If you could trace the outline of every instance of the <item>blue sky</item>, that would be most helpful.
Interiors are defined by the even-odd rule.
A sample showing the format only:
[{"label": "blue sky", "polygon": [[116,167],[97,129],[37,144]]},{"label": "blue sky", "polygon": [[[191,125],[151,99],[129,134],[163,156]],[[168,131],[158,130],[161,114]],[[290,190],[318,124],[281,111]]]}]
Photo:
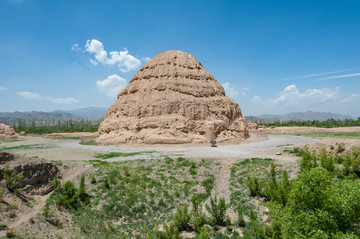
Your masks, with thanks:
[{"label": "blue sky", "polygon": [[306,1],[248,1],[209,1],[194,0],[168,1],[129,0],[125,1],[80,1],[0,0],[0,112],[26,111],[37,110],[41,111],[68,110],[91,106],[108,107],[116,100],[116,95],[147,60],[166,50],[181,50],[192,54],[224,87],[228,95],[239,103],[244,115],[277,114],[310,110],[360,116],[360,1]]}]

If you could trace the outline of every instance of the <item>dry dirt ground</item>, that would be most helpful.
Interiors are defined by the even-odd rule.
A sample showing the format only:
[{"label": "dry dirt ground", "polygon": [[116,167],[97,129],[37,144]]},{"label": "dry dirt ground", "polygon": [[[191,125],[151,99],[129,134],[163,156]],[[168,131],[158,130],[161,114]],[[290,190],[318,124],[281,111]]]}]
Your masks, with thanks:
[{"label": "dry dirt ground", "polygon": [[[121,146],[101,146],[79,145],[80,139],[72,139],[41,137],[30,137],[14,142],[0,141],[0,149],[10,152],[23,159],[39,160],[43,159],[57,164],[61,172],[61,181],[70,180],[77,184],[82,174],[92,174],[95,169],[85,161],[95,159],[96,154],[110,152],[120,152],[127,153],[131,152],[150,151],[154,152],[128,157],[119,157],[110,159],[107,161],[123,161],[137,159],[152,159],[167,156],[174,157],[181,156],[196,161],[204,158],[213,161],[213,171],[215,178],[215,185],[213,193],[225,198],[229,203],[230,193],[230,170],[233,164],[248,158],[271,158],[276,160],[275,162],[293,170],[293,174],[296,173],[298,157],[283,152],[283,150],[308,145],[312,149],[343,143],[346,148],[360,145],[360,139],[336,138],[319,138],[285,135],[268,135],[268,139],[261,141],[246,144],[230,145],[219,145],[215,149],[209,146],[153,146],[149,147]],[[15,215],[9,216],[10,211],[0,215],[0,224],[7,224],[6,230],[0,230],[0,237],[4,237],[8,230],[25,235],[27,230],[34,230],[37,239],[50,235],[54,238],[58,236],[72,238],[71,234],[66,234],[65,230],[51,229],[55,232],[49,231],[51,227],[46,222],[39,219],[46,199],[50,195],[26,195],[30,199],[31,207],[25,206],[20,206]],[[274,133],[313,132],[319,130],[316,128],[299,129],[291,127],[281,127],[264,131]],[[330,132],[360,132],[360,127],[353,127],[349,128],[332,128]],[[6,203],[21,204],[21,200],[11,194],[5,194]],[[65,213],[62,220],[64,224],[71,223],[71,217]],[[0,187],[4,187],[4,179],[0,183]],[[73,137],[74,135],[67,135],[65,137]]]}]

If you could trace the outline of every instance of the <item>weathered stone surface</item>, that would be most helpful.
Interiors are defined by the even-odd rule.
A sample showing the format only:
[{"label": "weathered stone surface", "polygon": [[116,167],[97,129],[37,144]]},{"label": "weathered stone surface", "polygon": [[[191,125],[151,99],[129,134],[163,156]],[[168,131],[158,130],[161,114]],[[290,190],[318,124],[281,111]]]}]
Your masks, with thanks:
[{"label": "weathered stone surface", "polygon": [[10,126],[0,123],[0,139],[17,139],[19,135],[17,134],[12,126]]},{"label": "weathered stone surface", "polygon": [[248,125],[243,117],[238,104],[225,95],[224,89],[204,67],[194,57],[187,53],[179,51],[167,51],[156,56],[139,70],[124,89],[118,95],[118,99],[107,111],[105,117],[98,130],[99,136],[97,141],[102,143],[123,144],[178,144],[200,142],[207,142],[216,138],[217,141],[239,138],[245,138],[249,137]]},{"label": "weathered stone surface", "polygon": [[4,164],[14,159],[16,157],[12,154],[7,152],[1,151],[0,152],[0,164]]}]

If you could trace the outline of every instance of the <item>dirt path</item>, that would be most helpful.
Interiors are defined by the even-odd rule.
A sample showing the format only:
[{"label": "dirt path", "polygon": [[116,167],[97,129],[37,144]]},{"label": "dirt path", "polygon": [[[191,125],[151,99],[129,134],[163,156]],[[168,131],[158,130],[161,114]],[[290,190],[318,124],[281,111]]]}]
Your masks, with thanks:
[{"label": "dirt path", "polygon": [[216,165],[213,171],[215,171],[213,173],[215,181],[215,187],[212,193],[213,195],[211,196],[220,195],[225,198],[226,203],[230,203],[230,197],[231,193],[230,188],[230,184],[231,168],[234,163],[239,160],[229,159],[223,159],[215,160],[214,163]]}]

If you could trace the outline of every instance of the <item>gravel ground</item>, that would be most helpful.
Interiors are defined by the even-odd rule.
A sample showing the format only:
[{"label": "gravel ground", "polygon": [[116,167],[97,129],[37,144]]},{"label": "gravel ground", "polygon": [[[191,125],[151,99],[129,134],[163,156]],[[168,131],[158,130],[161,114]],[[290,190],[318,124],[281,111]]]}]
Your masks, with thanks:
[{"label": "gravel ground", "polygon": [[215,147],[205,146],[190,146],[184,147],[180,146],[158,147],[142,147],[120,146],[94,146],[80,145],[78,140],[53,140],[52,144],[64,148],[74,148],[83,149],[106,152],[121,152],[126,153],[144,151],[158,151],[158,153],[139,155],[128,157],[112,158],[112,161],[124,160],[153,157],[165,155],[176,156],[176,155],[191,158],[242,158],[248,155],[252,155],[254,153],[267,150],[286,145],[297,145],[321,141],[321,139],[300,136],[280,135],[269,135],[267,140],[252,143],[233,145],[228,145]]},{"label": "gravel ground", "polygon": [[85,160],[94,159],[94,155],[98,153],[113,152],[120,152],[125,153],[145,151],[158,151],[154,153],[148,153],[127,157],[119,157],[110,159],[106,161],[119,161],[135,159],[143,159],[164,156],[180,156],[188,158],[236,158],[241,158],[250,157],[260,152],[271,150],[276,151],[278,146],[293,145],[298,145],[321,141],[322,139],[301,136],[281,135],[268,135],[268,139],[263,141],[233,145],[218,145],[218,147],[202,146],[152,146],[146,147],[124,146],[97,146],[79,145],[80,140],[60,139],[53,139],[38,137],[29,137],[24,140],[15,142],[3,143],[0,146],[4,146],[9,147],[21,145],[31,145],[35,144],[45,147],[41,149],[26,149],[15,152],[30,156],[36,156],[40,158],[44,158],[50,160]]}]

